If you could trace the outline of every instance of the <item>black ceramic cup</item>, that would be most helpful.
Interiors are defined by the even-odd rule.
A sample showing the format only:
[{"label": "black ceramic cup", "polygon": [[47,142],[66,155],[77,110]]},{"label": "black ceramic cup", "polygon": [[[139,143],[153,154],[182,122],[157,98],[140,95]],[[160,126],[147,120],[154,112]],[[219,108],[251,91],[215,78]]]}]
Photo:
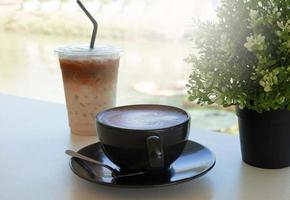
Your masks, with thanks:
[{"label": "black ceramic cup", "polygon": [[144,104],[140,105],[133,105],[117,107],[106,110],[98,114],[96,118],[97,122],[97,132],[103,150],[110,160],[121,168],[121,170],[148,171],[156,171],[168,168],[172,162],[176,160],[182,152],[188,139],[190,124],[190,115],[185,111],[179,108],[163,105]]}]

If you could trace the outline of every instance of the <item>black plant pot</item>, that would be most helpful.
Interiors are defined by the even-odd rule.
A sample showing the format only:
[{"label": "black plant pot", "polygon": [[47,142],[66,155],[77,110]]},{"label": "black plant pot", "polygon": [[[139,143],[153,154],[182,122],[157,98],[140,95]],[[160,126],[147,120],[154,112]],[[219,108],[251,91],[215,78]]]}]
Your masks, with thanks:
[{"label": "black plant pot", "polygon": [[237,113],[239,124],[240,139],[242,158],[244,162],[250,165],[257,167],[263,168],[274,169],[286,167],[290,166],[290,111],[286,110],[275,110],[262,113],[261,114],[251,110],[245,109],[241,109],[237,108]]}]

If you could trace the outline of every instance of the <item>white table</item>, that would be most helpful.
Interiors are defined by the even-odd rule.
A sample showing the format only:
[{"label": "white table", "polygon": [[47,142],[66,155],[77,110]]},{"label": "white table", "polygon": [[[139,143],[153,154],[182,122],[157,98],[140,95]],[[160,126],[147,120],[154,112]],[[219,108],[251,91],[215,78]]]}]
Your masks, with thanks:
[{"label": "white table", "polygon": [[51,103],[0,94],[0,200],[69,200],[124,199],[129,200],[144,199],[185,200],[189,199],[198,200],[290,200],[290,167],[278,170],[267,170],[255,168],[244,164],[241,160],[238,137],[206,131],[192,130],[190,138],[207,146],[216,154],[217,162],[214,168],[204,176],[189,182],[173,186],[150,189],[130,189],[112,188],[96,185],[81,179],[72,173],[69,167],[69,158],[64,153],[65,149],[78,149],[96,141],[96,137],[88,137],[71,135],[67,123],[67,117],[65,105]]}]

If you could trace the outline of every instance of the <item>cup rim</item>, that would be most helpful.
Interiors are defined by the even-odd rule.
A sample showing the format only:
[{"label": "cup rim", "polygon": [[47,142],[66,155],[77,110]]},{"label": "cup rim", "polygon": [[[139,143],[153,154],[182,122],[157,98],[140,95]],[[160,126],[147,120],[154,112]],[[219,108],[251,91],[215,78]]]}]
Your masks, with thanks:
[{"label": "cup rim", "polygon": [[89,45],[88,44],[80,43],[74,43],[65,45],[59,47],[54,50],[54,53],[60,57],[69,58],[76,58],[74,59],[81,58],[93,57],[100,58],[119,58],[121,53],[123,52],[121,48],[120,47],[108,44],[96,44],[94,49],[90,49]]},{"label": "cup rim", "polygon": [[[122,130],[126,130],[127,132],[146,131],[161,131],[177,127],[178,126],[185,124],[185,123],[190,121],[191,117],[191,115],[186,111],[180,108],[174,106],[159,104],[133,104],[129,105],[119,106],[111,108],[110,108],[100,112],[96,115],[96,122],[101,125],[110,128]],[[172,108],[180,111],[186,115],[186,120],[172,126],[165,127],[161,128],[141,129],[137,128],[127,128],[116,126],[102,122],[100,119],[100,116],[106,112],[116,109],[121,108],[132,107],[135,106],[150,106],[165,107]]]}]

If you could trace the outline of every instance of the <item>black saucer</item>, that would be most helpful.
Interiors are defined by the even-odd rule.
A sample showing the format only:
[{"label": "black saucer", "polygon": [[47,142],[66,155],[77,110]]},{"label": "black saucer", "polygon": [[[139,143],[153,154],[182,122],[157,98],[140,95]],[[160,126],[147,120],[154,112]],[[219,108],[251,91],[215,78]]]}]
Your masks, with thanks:
[{"label": "black saucer", "polygon": [[[80,177],[84,179],[95,183],[109,186],[122,187],[141,187],[139,188],[164,186],[176,184],[188,181],[196,178],[203,175],[213,168],[215,161],[215,157],[211,151],[207,148],[197,143],[192,141],[188,141],[184,150],[182,154],[175,162],[171,164],[170,168],[158,173],[153,174],[147,173],[139,175],[128,177],[123,177],[114,179],[106,169],[82,160],[75,158],[71,158],[70,162],[70,166],[73,172]],[[85,147],[78,151],[80,153],[86,156],[90,157],[114,168],[120,171],[120,169],[108,159],[101,149],[100,143],[96,143]],[[125,174],[125,172],[121,172],[121,173]]]}]

